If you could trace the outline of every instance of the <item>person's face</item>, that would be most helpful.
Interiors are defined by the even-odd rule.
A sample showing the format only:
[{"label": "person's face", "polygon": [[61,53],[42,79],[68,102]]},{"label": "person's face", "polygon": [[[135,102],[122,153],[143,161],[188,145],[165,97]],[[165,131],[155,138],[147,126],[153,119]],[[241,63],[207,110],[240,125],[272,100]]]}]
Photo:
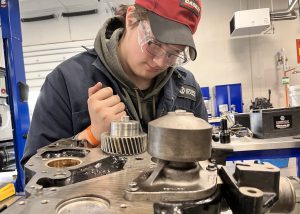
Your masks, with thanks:
[{"label": "person's face", "polygon": [[124,57],[132,75],[133,75],[138,79],[145,80],[143,81],[151,80],[171,66],[176,59],[175,58],[178,54],[178,53],[184,51],[185,47],[181,45],[173,45],[160,43],[154,39],[152,40],[141,42],[141,26],[133,25],[133,23],[136,23],[136,19],[131,16],[132,10],[129,9],[128,14],[126,20],[126,33],[125,35],[126,39],[123,39],[127,42],[126,46],[126,55]]}]

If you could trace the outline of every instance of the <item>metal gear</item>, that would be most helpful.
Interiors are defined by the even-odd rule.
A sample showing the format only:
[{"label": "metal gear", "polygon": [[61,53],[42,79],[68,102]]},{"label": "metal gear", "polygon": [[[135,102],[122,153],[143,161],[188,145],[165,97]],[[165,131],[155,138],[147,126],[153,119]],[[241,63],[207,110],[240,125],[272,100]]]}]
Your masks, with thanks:
[{"label": "metal gear", "polygon": [[110,132],[106,132],[102,134],[101,139],[101,150],[106,153],[116,155],[135,155],[140,154],[146,151],[147,145],[147,134],[140,132],[140,126],[139,121],[129,120],[129,116],[125,116],[121,118],[121,121],[116,121],[111,123]]}]

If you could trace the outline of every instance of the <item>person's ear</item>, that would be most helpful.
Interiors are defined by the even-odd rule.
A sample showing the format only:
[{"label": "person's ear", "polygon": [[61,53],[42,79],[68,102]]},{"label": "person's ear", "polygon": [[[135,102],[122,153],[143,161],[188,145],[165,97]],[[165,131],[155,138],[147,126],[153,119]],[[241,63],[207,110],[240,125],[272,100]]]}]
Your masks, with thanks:
[{"label": "person's ear", "polygon": [[134,24],[138,21],[136,17],[134,15],[134,11],[137,9],[133,6],[129,6],[127,9],[126,18],[125,23],[126,21],[126,28],[130,28],[130,27],[134,26]]}]

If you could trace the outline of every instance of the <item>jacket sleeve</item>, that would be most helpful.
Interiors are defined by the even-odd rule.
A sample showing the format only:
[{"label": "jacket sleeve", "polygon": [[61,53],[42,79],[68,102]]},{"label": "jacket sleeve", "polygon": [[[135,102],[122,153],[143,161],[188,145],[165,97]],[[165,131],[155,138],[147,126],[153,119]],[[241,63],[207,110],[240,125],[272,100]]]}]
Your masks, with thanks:
[{"label": "jacket sleeve", "polygon": [[47,145],[59,139],[64,138],[70,137],[74,134],[72,126],[72,113],[70,105],[68,92],[64,78],[62,74],[59,69],[55,69],[52,73],[48,75],[41,89],[40,94],[37,100],[34,111],[30,126],[29,132],[25,147],[24,155],[21,161],[23,165],[27,162],[30,157],[36,153],[38,149]]},{"label": "jacket sleeve", "polygon": [[188,70],[182,67],[178,67],[178,72],[183,72],[184,76],[186,77],[185,80],[184,84],[190,85],[194,87],[195,87],[196,93],[196,100],[194,104],[192,106],[192,110],[195,116],[203,119],[207,121],[208,121],[208,116],[206,107],[204,102],[203,97],[200,86],[199,85],[195,79],[194,75]]},{"label": "jacket sleeve", "polygon": [[204,102],[203,97],[201,90],[201,89],[198,83],[196,81],[196,89],[198,93],[197,92],[197,97],[196,101],[197,99],[195,106],[195,116],[198,117],[199,117],[207,121],[208,121],[208,116],[206,107]]}]

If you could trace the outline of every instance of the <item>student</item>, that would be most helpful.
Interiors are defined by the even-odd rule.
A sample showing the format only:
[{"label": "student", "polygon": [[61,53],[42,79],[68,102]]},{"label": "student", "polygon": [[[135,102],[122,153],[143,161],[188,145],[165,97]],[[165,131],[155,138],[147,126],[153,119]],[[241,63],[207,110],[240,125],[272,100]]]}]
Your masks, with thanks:
[{"label": "student", "polygon": [[136,0],[134,5],[121,7],[116,16],[107,20],[97,34],[94,44],[94,49],[89,49],[63,62],[48,75],[42,88],[34,110],[29,133],[22,162],[23,165],[40,148],[62,138],[69,138],[73,136],[79,140],[87,140],[91,145],[96,146],[100,144],[101,133],[108,131],[111,121],[118,120],[124,115],[129,115],[131,119],[140,121],[143,131],[147,132],[147,126],[148,122],[177,109],[182,109],[193,112],[195,116],[207,120],[207,113],[199,86],[190,72],[180,66],[191,60],[196,60],[197,53],[192,35],[196,31],[201,15],[201,2],[197,0]]}]

